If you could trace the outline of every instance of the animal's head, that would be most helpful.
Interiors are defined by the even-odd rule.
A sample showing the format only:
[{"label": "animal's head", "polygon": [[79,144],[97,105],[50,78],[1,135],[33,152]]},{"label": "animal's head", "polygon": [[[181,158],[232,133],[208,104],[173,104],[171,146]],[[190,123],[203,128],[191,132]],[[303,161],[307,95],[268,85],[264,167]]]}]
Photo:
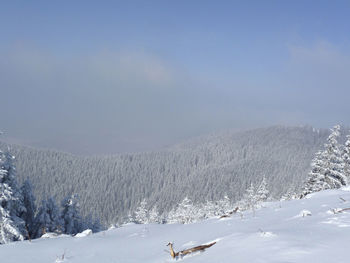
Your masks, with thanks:
[{"label": "animal's head", "polygon": [[170,242],[166,245],[168,246],[172,246],[174,244]]}]

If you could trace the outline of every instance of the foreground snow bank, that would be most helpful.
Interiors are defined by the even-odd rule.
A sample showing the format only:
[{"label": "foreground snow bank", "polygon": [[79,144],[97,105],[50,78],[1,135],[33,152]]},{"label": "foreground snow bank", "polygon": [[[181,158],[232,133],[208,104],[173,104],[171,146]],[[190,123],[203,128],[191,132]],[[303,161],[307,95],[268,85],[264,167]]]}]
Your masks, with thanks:
[{"label": "foreground snow bank", "polygon": [[181,225],[177,224],[163,225],[138,225],[132,224],[91,235],[82,233],[81,238],[70,237],[62,238],[39,239],[31,241],[17,242],[0,246],[0,253],[1,263],[10,263],[33,262],[37,263],[64,262],[82,262],[86,263],[105,262],[117,262],[126,263],[147,262],[154,263],[175,262],[165,250],[168,242],[173,242],[175,250],[179,251],[187,248],[216,241],[216,244],[204,252],[186,256],[178,260],[184,260],[189,263],[199,262],[203,263],[224,262],[303,262],[332,262],[337,263],[348,262],[348,246],[350,234],[350,210],[341,210],[350,207],[350,190],[346,189],[326,191],[314,194],[309,199],[267,203],[265,208],[256,211],[255,216],[250,212],[245,212],[242,218],[238,215],[224,220],[212,219],[193,224]]},{"label": "foreground snow bank", "polygon": [[92,230],[90,229],[86,229],[88,230],[85,230],[82,232],[75,235],[75,237],[85,237],[91,235],[92,235]]},{"label": "foreground snow bank", "polygon": [[66,237],[70,237],[69,235],[63,234],[58,234],[53,232],[49,232],[44,234],[40,237],[43,238],[57,238]]}]

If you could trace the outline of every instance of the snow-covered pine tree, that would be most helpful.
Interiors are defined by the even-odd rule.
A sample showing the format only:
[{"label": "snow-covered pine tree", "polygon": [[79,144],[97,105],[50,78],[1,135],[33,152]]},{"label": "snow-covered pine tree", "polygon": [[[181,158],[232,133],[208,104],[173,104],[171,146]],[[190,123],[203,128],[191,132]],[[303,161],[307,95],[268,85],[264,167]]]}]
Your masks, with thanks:
[{"label": "snow-covered pine tree", "polygon": [[264,176],[259,186],[258,186],[256,194],[257,198],[257,202],[258,204],[263,202],[267,201],[267,200],[269,196],[269,190],[267,188],[267,184],[265,176]]},{"label": "snow-covered pine tree", "polygon": [[63,229],[64,233],[72,235],[76,234],[82,231],[83,229],[83,225],[81,217],[79,211],[79,206],[78,199],[77,195],[73,194],[72,195],[66,198],[62,201],[62,212],[61,217],[63,221]]},{"label": "snow-covered pine tree", "polygon": [[135,214],[135,222],[139,224],[145,224],[149,223],[148,220],[148,216],[147,203],[146,199],[143,199],[140,204],[138,208],[136,209]]},{"label": "snow-covered pine tree", "polygon": [[35,237],[37,238],[41,237],[44,233],[49,232],[63,232],[63,222],[60,216],[60,213],[55,200],[54,197],[51,197],[46,200],[43,200],[41,205],[35,218]]},{"label": "snow-covered pine tree", "polygon": [[191,222],[197,222],[206,218],[206,214],[205,207],[203,204],[198,203],[196,204],[192,204]]},{"label": "snow-covered pine tree", "polygon": [[343,158],[344,166],[343,168],[344,174],[345,175],[347,182],[346,181],[347,185],[350,181],[350,135],[346,135],[347,139],[344,146],[343,153]]},{"label": "snow-covered pine tree", "polygon": [[16,241],[23,240],[26,235],[25,224],[24,220],[19,216],[25,212],[25,208],[23,204],[23,197],[20,191],[17,186],[17,183],[15,177],[15,168],[13,162],[14,157],[7,152],[0,151],[0,244],[4,244],[12,241]]},{"label": "snow-covered pine tree", "polygon": [[50,217],[50,223],[48,226],[49,231],[52,232],[63,232],[63,223],[64,223],[61,217],[60,212],[55,199],[54,197],[49,197],[47,201],[47,211]]},{"label": "snow-covered pine tree", "polygon": [[242,210],[248,210],[250,209],[255,210],[257,202],[256,188],[254,186],[252,182],[249,187],[246,189],[246,193],[244,195],[242,199],[239,203],[239,209]]},{"label": "snow-covered pine tree", "polygon": [[91,229],[93,233],[95,233],[99,232],[103,230],[103,226],[101,224],[100,220],[97,218],[96,217],[93,221],[93,223],[90,229]]},{"label": "snow-covered pine tree", "polygon": [[176,207],[173,208],[167,213],[165,217],[166,223],[177,223],[176,211]]},{"label": "snow-covered pine tree", "polygon": [[147,220],[151,223],[161,223],[162,221],[161,219],[156,205],[150,210],[149,215],[149,219]]},{"label": "snow-covered pine tree", "polygon": [[25,209],[25,211],[21,214],[21,218],[25,221],[25,227],[28,233],[28,238],[30,239],[35,238],[35,215],[36,211],[35,198],[33,194],[32,187],[32,185],[28,177],[23,184],[21,188],[21,192],[23,197],[23,202]]},{"label": "snow-covered pine tree", "polygon": [[83,229],[91,229],[93,233],[97,233],[97,232],[101,231],[102,227],[100,221],[97,219],[95,218],[94,220],[91,214],[89,214],[84,220],[83,225],[84,225]]},{"label": "snow-covered pine tree", "polygon": [[324,151],[318,152],[313,160],[311,165],[312,169],[310,173],[307,181],[302,189],[301,198],[305,196],[310,193],[328,189],[338,188],[344,185],[348,182],[344,173],[344,161],[340,144],[338,143],[338,139],[340,135],[340,126],[336,125],[331,129],[331,133],[327,139],[327,143],[323,146],[325,147]]},{"label": "snow-covered pine tree", "polygon": [[209,218],[220,215],[219,214],[218,211],[219,210],[218,207],[217,203],[212,201],[207,200],[205,204],[203,204],[203,209],[202,207],[203,213],[203,217],[205,218]]},{"label": "snow-covered pine tree", "polygon": [[35,231],[34,238],[39,238],[44,234],[47,232],[51,232],[48,228],[47,226],[51,224],[50,222],[51,220],[49,215],[47,211],[47,200],[42,200],[41,205],[38,210],[38,212],[35,218]]},{"label": "snow-covered pine tree", "polygon": [[185,224],[194,222],[197,220],[196,215],[196,211],[195,207],[192,202],[188,197],[185,197],[181,203],[175,208],[171,211],[169,213],[168,217],[168,221],[171,223],[180,223]]},{"label": "snow-covered pine tree", "polygon": [[320,151],[315,154],[315,156],[311,164],[311,171],[310,171],[308,179],[303,187],[301,194],[301,197],[303,197],[310,193],[317,192],[327,188],[327,184],[325,178],[326,155],[324,151]]},{"label": "snow-covered pine tree", "polygon": [[231,205],[230,200],[226,194],[224,197],[224,198],[218,201],[217,204],[216,209],[217,207],[217,215],[224,215],[228,213],[231,208]]},{"label": "snow-covered pine tree", "polygon": [[336,125],[331,129],[331,133],[327,140],[329,142],[325,146],[325,148],[327,159],[325,170],[325,175],[327,184],[329,188],[339,188],[342,186],[346,185],[347,180],[344,174],[344,165],[342,155],[341,147],[339,143],[338,144],[338,139],[340,135],[340,126]]},{"label": "snow-covered pine tree", "polygon": [[130,211],[128,214],[127,218],[125,223],[136,223],[135,220],[134,213]]}]

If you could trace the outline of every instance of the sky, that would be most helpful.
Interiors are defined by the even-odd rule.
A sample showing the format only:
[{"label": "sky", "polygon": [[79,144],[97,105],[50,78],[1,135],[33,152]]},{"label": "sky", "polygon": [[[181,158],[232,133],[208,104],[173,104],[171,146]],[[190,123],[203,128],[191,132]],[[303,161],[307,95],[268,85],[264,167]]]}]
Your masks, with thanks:
[{"label": "sky", "polygon": [[350,30],[350,1],[181,1],[13,1],[0,2],[0,130],[4,132],[0,139],[10,142],[86,155],[105,154],[155,150],[197,136],[227,129],[238,130],[273,125],[308,125],[327,128],[337,123],[350,125]]}]

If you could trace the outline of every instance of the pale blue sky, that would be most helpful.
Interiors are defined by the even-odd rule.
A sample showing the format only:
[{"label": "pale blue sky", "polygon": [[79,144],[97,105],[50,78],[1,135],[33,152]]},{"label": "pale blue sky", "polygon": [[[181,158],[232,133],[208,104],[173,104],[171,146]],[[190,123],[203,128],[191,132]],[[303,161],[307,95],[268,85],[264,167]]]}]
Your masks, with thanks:
[{"label": "pale blue sky", "polygon": [[1,1],[0,6],[0,84],[2,112],[0,116],[1,129],[5,131],[4,139],[24,144],[86,154],[112,153],[155,149],[195,136],[224,129],[242,129],[276,124],[297,125],[309,124],[318,127],[328,127],[336,123],[350,124],[349,85],[350,77],[350,1],[59,1]]}]

